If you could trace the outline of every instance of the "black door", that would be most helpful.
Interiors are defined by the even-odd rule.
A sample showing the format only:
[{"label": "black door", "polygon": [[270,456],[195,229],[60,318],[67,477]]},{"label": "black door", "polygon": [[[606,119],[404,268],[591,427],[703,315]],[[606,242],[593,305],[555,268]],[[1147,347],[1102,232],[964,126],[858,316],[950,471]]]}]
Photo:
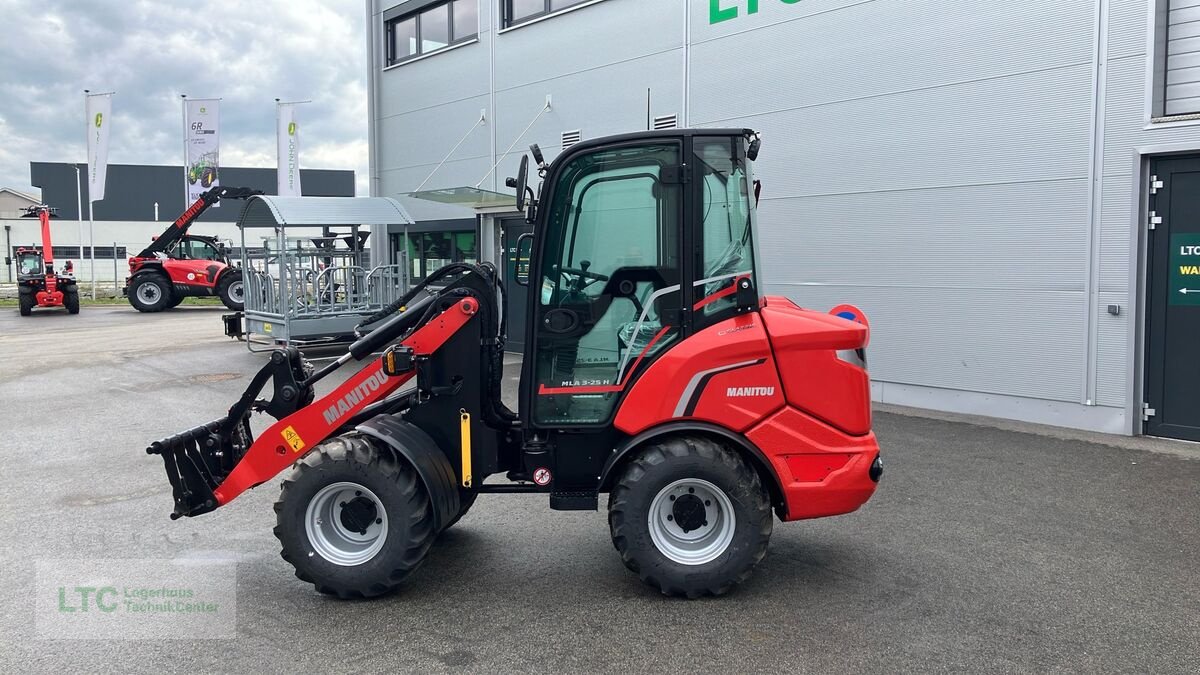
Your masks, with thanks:
[{"label": "black door", "polygon": [[1143,430],[1148,434],[1200,442],[1200,157],[1156,159],[1150,170],[1162,184],[1150,198],[1150,210],[1163,221],[1150,233],[1149,246],[1148,320],[1146,348],[1146,399],[1152,412]]},{"label": "black door", "polygon": [[533,225],[526,223],[523,218],[502,219],[504,262],[504,279],[507,296],[507,308],[508,313],[507,328],[508,337],[506,351],[524,354],[526,338],[526,323],[528,307],[528,288],[516,283],[515,277],[519,270],[527,278],[529,273],[529,257],[518,258],[517,245],[519,236],[533,231]]}]

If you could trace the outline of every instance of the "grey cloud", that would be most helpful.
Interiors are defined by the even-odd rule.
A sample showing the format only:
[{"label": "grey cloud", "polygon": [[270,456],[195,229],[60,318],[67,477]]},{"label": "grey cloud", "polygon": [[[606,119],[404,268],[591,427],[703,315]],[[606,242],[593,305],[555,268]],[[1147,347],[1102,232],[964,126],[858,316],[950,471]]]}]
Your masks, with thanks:
[{"label": "grey cloud", "polygon": [[258,2],[210,1],[194,4],[161,0],[39,0],[0,0],[0,12],[11,30],[0,46],[0,185],[28,188],[28,161],[81,161],[85,158],[82,90],[115,91],[110,163],[179,163],[182,143],[179,93],[197,97],[222,97],[222,163],[274,166],[274,98],[313,100],[300,110],[304,133],[301,164],[315,168],[348,168],[357,170],[360,187],[366,183],[365,55],[364,12],[362,0],[269,0]]}]

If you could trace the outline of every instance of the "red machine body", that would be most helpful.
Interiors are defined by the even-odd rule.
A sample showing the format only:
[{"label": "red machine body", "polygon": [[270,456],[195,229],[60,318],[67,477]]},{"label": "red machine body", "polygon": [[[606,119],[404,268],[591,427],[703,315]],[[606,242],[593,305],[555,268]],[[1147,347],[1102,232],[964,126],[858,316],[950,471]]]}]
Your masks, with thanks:
[{"label": "red machine body", "polygon": [[[882,474],[880,449],[871,427],[871,392],[865,357],[871,331],[862,310],[846,304],[828,313],[801,308],[786,298],[761,293],[754,238],[757,186],[751,167],[760,139],[751,129],[654,131],[582,142],[548,165],[533,147],[544,189],[528,188],[528,157],[509,183],[534,227],[511,247],[529,264],[516,283],[527,287],[526,337],[516,411],[501,400],[506,334],[503,277],[493,264],[449,263],[359,324],[362,334],[338,360],[315,372],[295,347],[275,351],[225,417],[152,443],[147,452],[161,456],[175,497],[174,518],[207,514],[294,465],[275,508],[282,556],[321,591],[348,597],[374,596],[395,588],[420,560],[435,535],[461,519],[480,493],[545,494],[554,510],[595,510],[607,492],[610,533],[623,562],[647,583],[670,595],[719,595],[746,578],[765,552],[774,519],[794,521],[854,512],[873,496]],[[365,367],[318,399],[313,385],[352,360]],[[255,438],[248,420],[257,411],[277,420]],[[259,396],[272,381],[274,396]]]},{"label": "red machine body", "polygon": [[869,499],[878,484],[869,474],[880,449],[871,430],[869,377],[860,359],[845,356],[846,352],[856,354],[866,347],[870,332],[866,325],[824,313],[801,309],[785,298],[767,296],[758,312],[745,314],[710,327],[681,343],[656,360],[634,384],[613,422],[620,431],[635,437],[663,424],[687,420],[701,421],[744,436],[764,458],[787,506],[779,512],[784,521],[842,514],[855,510]]},{"label": "red machine body", "polygon": [[223,199],[242,199],[262,192],[245,188],[217,187],[205,192],[144,250],[129,259],[129,272],[123,292],[135,308],[144,312],[156,312],[176,306],[186,297],[218,296],[230,309],[240,310],[244,307],[241,269],[231,264],[226,246],[214,237],[189,234],[190,227],[207,209]]},{"label": "red machine body", "polygon": [[71,262],[67,262],[63,274],[55,271],[50,222],[51,217],[55,217],[53,208],[45,205],[39,205],[26,209],[26,217],[39,217],[42,248],[20,247],[15,252],[18,269],[18,296],[20,315],[28,316],[34,307],[47,308],[65,307],[71,315],[79,312],[79,301],[76,283],[71,273]]}]

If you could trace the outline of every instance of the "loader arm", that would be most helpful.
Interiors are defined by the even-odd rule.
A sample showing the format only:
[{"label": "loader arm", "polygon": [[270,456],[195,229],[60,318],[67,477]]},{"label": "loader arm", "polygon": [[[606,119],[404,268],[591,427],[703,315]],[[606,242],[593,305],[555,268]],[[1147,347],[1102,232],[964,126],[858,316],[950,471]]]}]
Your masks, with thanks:
[{"label": "loader arm", "polygon": [[186,235],[191,225],[210,207],[223,199],[245,199],[253,195],[264,194],[261,190],[245,188],[219,186],[206,191],[145,249],[136,257],[147,258],[153,257],[158,253],[166,253]]},{"label": "loader arm", "polygon": [[[218,506],[224,505],[245,491],[272,478],[308,452],[312,447],[328,438],[358,412],[370,405],[386,398],[415,377],[415,369],[398,376],[388,376],[384,371],[383,357],[379,357],[324,397],[280,420],[264,431],[214,494]],[[428,357],[436,351],[476,313],[479,304],[467,297],[418,329],[401,344],[412,349],[416,358]]]},{"label": "loader arm", "polygon": [[[162,456],[176,503],[171,518],[204,514],[228,503],[247,490],[271,479],[374,404],[382,402],[417,376],[415,365],[391,376],[385,372],[384,356],[370,360],[369,364],[321,399],[312,400],[312,384],[350,361],[367,359],[374,351],[407,334],[399,344],[409,349],[413,364],[434,354],[479,311],[479,301],[461,290],[447,289],[408,305],[406,309],[350,346],[346,354],[317,373],[304,377],[298,350],[277,350],[225,417],[151,444],[145,452]],[[267,412],[278,420],[254,440],[248,421],[252,412]],[[256,399],[268,380],[274,380],[274,397],[270,400]]]}]

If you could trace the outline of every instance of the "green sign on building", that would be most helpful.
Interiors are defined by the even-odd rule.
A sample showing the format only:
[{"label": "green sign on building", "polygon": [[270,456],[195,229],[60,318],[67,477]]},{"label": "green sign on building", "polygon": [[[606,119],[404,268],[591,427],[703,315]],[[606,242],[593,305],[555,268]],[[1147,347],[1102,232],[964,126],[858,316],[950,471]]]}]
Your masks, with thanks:
[{"label": "green sign on building", "polygon": [[1191,234],[1176,234],[1171,237],[1170,278],[1168,291],[1169,297],[1168,305],[1177,305],[1200,306],[1200,232]]},{"label": "green sign on building", "polygon": [[[709,11],[710,25],[738,18],[742,11],[747,15],[757,14],[759,10],[760,0],[709,0]],[[785,4],[792,5],[801,2],[801,0],[777,0]]]}]

